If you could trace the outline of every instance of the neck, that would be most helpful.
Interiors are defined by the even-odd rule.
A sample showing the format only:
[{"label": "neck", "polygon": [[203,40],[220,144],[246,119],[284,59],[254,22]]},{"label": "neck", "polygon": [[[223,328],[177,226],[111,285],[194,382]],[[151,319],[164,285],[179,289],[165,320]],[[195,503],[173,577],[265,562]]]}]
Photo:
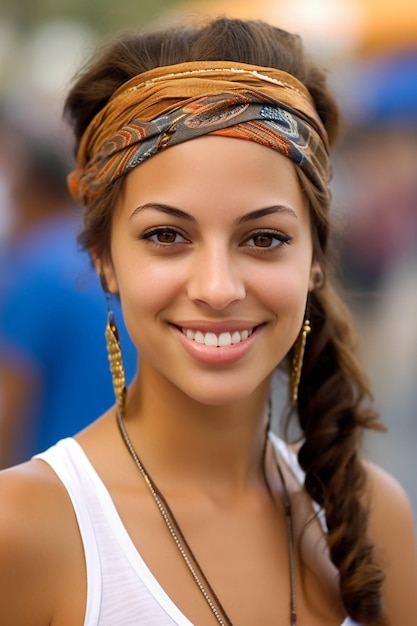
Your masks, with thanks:
[{"label": "neck", "polygon": [[157,483],[168,485],[181,485],[185,488],[203,490],[217,498],[227,498],[248,488],[263,484],[263,456],[267,423],[267,403],[269,384],[248,398],[227,406],[213,406],[203,405],[180,393],[177,388],[167,386],[161,394],[161,387],[153,388],[139,379],[132,386],[128,393],[124,421],[133,445],[146,468]]}]

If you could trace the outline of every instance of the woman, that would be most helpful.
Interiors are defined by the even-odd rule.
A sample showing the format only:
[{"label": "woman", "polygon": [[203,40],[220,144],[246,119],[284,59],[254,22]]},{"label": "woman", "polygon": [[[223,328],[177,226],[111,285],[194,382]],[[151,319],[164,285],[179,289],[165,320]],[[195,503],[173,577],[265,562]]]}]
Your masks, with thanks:
[{"label": "woman", "polygon": [[[364,404],[370,391],[355,356],[348,318],[330,283],[328,254],[329,146],[337,135],[338,114],[321,72],[306,60],[298,38],[263,23],[220,19],[203,26],[121,37],[92,60],[71,91],[65,107],[77,137],[78,167],[70,176],[71,193],[87,208],[82,243],[89,250],[109,300],[109,320],[106,332],[117,403],[85,431],[1,476],[1,612],[3,624],[70,626],[198,624],[345,626],[413,625],[417,616],[417,566],[411,509],[400,487],[385,473],[360,459],[359,443],[363,429],[380,427],[376,416]],[[292,448],[269,432],[271,377],[278,367],[289,374],[290,412],[301,428],[299,443]],[[127,393],[111,306],[112,296],[120,297],[127,328],[141,355],[139,371]]]}]

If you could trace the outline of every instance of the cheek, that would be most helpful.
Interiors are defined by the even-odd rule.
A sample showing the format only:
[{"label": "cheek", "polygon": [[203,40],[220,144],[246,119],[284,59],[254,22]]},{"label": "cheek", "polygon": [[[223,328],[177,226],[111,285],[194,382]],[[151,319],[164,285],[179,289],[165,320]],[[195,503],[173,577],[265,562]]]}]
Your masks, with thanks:
[{"label": "cheek", "polygon": [[309,289],[310,273],[310,264],[306,262],[305,264],[295,265],[283,265],[273,268],[267,272],[259,272],[252,278],[253,293],[268,306],[271,310],[276,310],[277,314],[282,315],[286,313],[292,314],[298,318],[301,310],[301,318],[304,314]]},{"label": "cheek", "polygon": [[176,296],[181,288],[182,284],[181,278],[177,272],[170,271],[170,267],[151,263],[147,264],[141,263],[130,267],[129,272],[124,271],[123,275],[119,275],[119,292],[125,318],[129,331],[135,332],[135,327],[139,328],[149,320],[157,318],[159,313],[165,309]]}]

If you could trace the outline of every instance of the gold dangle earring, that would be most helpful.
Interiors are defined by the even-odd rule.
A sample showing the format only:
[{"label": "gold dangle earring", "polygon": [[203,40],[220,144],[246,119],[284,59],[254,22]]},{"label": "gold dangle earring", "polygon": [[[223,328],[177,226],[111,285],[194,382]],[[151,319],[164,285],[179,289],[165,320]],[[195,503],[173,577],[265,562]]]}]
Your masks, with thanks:
[{"label": "gold dangle earring", "polygon": [[[298,337],[293,348],[293,352],[292,365],[290,375],[290,399],[292,407],[296,407],[298,400],[298,393],[305,351],[307,336],[311,331],[311,324],[309,318],[309,302],[307,299],[307,303],[304,321]],[[315,289],[319,289],[323,287],[324,282],[324,278],[321,271],[317,271],[314,278],[315,284]]]},{"label": "gold dangle earring", "polygon": [[291,407],[296,407],[298,400],[298,392],[306,344],[307,336],[311,331],[311,326],[307,311],[306,312],[306,316],[299,334],[293,349],[292,365],[290,375],[290,395]]},{"label": "gold dangle earring", "polygon": [[112,379],[118,413],[122,418],[124,413],[126,390],[126,382],[120,343],[118,331],[111,305],[111,295],[108,290],[105,278],[103,272],[100,275],[100,282],[105,293],[108,311],[107,323],[105,331],[105,335]]}]

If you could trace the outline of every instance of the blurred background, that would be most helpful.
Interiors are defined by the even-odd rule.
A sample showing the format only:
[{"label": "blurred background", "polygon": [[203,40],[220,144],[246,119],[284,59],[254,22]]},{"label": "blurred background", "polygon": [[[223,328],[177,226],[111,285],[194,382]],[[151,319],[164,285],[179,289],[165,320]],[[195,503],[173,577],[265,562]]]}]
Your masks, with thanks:
[{"label": "blurred background", "polygon": [[[160,0],[120,0],[116,3],[104,0],[0,0],[0,312],[10,294],[10,283],[21,279],[23,294],[29,270],[20,259],[48,211],[39,211],[21,196],[29,184],[29,166],[40,162],[39,152],[49,152],[49,164],[66,166],[71,158],[70,140],[61,120],[62,102],[75,71],[100,39],[123,29],[156,27],[217,14],[263,19],[302,35],[308,52],[325,67],[346,119],[344,135],[334,153],[334,215],[339,227],[336,243],[340,265],[340,280],[358,326],[361,352],[374,388],[377,406],[388,429],[388,435],[371,435],[366,443],[369,455],[395,475],[408,491],[417,512],[417,61],[417,4],[408,0]],[[24,341],[31,342],[22,332],[15,344],[5,342],[0,353],[0,432],[5,443],[11,437],[10,406],[17,412],[23,389],[38,388],[36,381],[49,375],[34,349],[26,352]],[[37,204],[65,206],[65,217],[78,213],[67,197],[58,194],[56,188],[47,200]],[[15,299],[24,327],[32,316],[32,303],[28,304],[24,297]],[[19,429],[19,440],[30,438],[29,406]],[[47,332],[56,352],[62,356],[64,348]],[[82,269],[83,289],[88,291],[88,269]],[[48,177],[57,178],[56,169],[46,166]],[[39,328],[46,313],[40,313],[34,329]],[[3,464],[14,457],[3,450]],[[27,404],[38,403],[36,393]],[[11,307],[8,316],[17,319]],[[15,376],[9,376],[13,364]]]}]

